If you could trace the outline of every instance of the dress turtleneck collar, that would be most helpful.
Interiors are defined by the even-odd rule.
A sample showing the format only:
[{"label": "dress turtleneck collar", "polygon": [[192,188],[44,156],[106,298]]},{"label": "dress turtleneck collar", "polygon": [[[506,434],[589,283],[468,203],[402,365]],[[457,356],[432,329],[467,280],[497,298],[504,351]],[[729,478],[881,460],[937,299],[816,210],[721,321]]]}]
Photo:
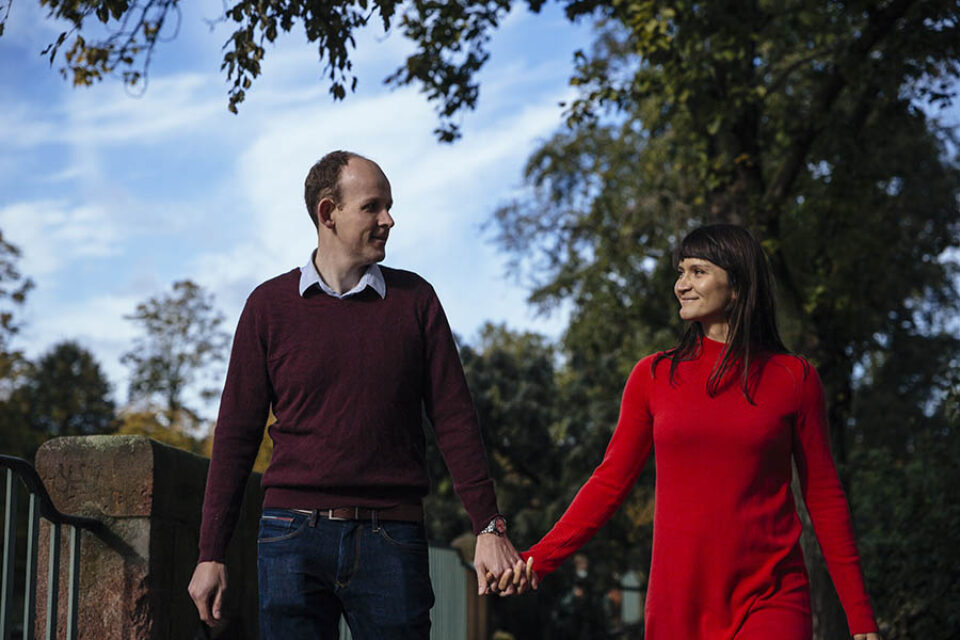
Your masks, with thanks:
[{"label": "dress turtleneck collar", "polygon": [[701,341],[698,358],[709,363],[716,363],[722,356],[726,347],[726,343],[711,339],[703,335]]}]

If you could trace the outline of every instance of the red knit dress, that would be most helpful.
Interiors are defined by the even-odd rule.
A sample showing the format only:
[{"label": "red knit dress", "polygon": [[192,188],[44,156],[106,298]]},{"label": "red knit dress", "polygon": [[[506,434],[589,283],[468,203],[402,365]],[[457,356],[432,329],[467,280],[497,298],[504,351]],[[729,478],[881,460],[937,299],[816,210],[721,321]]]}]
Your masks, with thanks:
[{"label": "red knit dress", "polygon": [[724,345],[705,338],[697,359],[679,363],[671,385],[668,359],[661,360],[652,374],[653,355],[642,360],[634,368],[624,390],[619,421],[604,458],[557,524],[543,539],[523,555],[534,557],[534,570],[543,577],[592,537],[624,501],[655,445],[656,473],[653,549],[645,611],[646,640],[808,639],[811,635],[808,580],[799,543],[801,526],[791,490],[791,457],[796,461],[803,493],[829,571],[845,611],[851,634],[877,631],[864,585],[846,501],[830,452],[822,386],[815,369],[795,355],[771,355],[762,365],[750,405],[736,379],[711,398],[706,385]]}]

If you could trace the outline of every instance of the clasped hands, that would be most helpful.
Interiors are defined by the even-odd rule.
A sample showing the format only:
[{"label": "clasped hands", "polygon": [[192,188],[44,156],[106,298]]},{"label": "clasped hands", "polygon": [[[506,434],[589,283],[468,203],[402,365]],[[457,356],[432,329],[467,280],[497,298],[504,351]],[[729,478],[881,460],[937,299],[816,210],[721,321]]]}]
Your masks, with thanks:
[{"label": "clasped hands", "polygon": [[477,574],[479,595],[494,593],[504,596],[523,593],[529,590],[536,590],[539,586],[539,580],[533,569],[533,558],[529,558],[526,564],[507,537],[489,533],[478,535],[474,559],[474,566]]}]

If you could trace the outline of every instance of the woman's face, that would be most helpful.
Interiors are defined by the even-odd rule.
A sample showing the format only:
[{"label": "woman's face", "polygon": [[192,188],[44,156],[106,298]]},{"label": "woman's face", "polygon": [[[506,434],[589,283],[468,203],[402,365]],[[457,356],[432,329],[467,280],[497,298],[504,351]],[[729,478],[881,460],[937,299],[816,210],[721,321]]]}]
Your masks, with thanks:
[{"label": "woman's face", "polygon": [[680,317],[686,321],[697,321],[701,323],[705,332],[709,337],[714,338],[710,330],[711,326],[720,324],[726,327],[729,305],[734,296],[726,270],[707,260],[699,258],[685,258],[678,263],[678,276],[673,290],[680,303]]}]

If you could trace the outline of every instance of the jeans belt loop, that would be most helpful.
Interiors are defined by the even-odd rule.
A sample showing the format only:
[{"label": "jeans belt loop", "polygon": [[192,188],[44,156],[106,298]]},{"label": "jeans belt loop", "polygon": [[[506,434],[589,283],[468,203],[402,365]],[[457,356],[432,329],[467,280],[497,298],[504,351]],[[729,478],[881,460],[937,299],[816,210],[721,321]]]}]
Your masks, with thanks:
[{"label": "jeans belt loop", "polygon": [[310,511],[309,526],[314,529],[316,526],[319,515],[319,509],[314,509]]},{"label": "jeans belt loop", "polygon": [[375,533],[379,532],[380,528],[378,520],[378,510],[373,510],[371,515],[372,525],[372,531]]}]

